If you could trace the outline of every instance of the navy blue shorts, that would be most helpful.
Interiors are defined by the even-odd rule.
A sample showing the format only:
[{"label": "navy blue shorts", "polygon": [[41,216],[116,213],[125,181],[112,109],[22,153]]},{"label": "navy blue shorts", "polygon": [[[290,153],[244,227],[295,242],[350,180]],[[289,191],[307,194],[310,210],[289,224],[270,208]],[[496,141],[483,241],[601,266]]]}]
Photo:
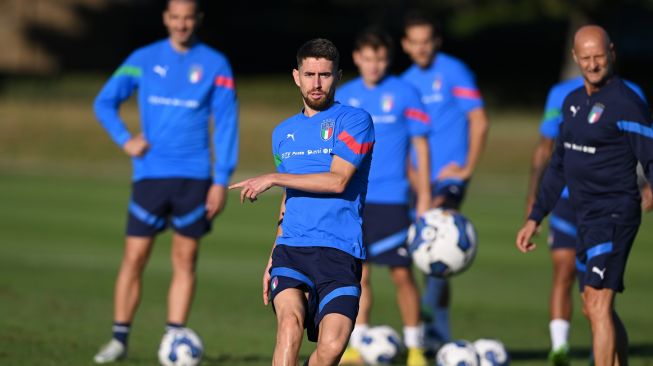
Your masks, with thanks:
[{"label": "navy blue shorts", "polygon": [[272,252],[272,265],[270,269],[270,297],[273,301],[276,295],[288,288],[298,288],[308,293],[304,326],[307,330],[308,339],[313,342],[317,341],[320,321],[326,314],[335,313],[346,315],[354,324],[358,313],[360,293],[360,283],[362,271],[362,261],[347,253],[337,249],[328,247],[297,247],[278,244]]},{"label": "navy blue shorts", "polygon": [[638,230],[639,225],[621,225],[609,223],[599,225],[587,226],[579,225],[579,243],[576,256],[576,264],[580,289],[581,293],[586,285],[598,289],[608,288],[621,293],[624,289],[623,279],[627,260]]},{"label": "navy blue shorts", "polygon": [[562,249],[576,249],[577,239],[576,214],[569,199],[560,198],[549,218],[549,230],[548,243],[551,250]]},{"label": "navy blue shorts", "polygon": [[406,242],[408,230],[410,223],[408,206],[399,204],[368,204],[365,205],[363,213],[363,239],[367,252],[367,261],[382,265],[408,267],[411,265],[412,261],[407,249]]},{"label": "navy blue shorts", "polygon": [[126,232],[128,236],[142,236],[151,237],[164,230],[170,223],[176,232],[182,235],[194,238],[199,238],[211,230],[211,221],[206,219],[205,205],[207,193],[212,183],[211,180],[206,180],[175,178],[168,179],[145,179],[133,183],[132,194],[128,210],[128,220]]},{"label": "navy blue shorts", "polygon": [[465,196],[468,181],[457,179],[450,179],[449,178],[438,181],[432,183],[431,188],[432,195],[434,198],[439,197],[444,197],[444,201],[440,207],[447,209],[459,210]]}]

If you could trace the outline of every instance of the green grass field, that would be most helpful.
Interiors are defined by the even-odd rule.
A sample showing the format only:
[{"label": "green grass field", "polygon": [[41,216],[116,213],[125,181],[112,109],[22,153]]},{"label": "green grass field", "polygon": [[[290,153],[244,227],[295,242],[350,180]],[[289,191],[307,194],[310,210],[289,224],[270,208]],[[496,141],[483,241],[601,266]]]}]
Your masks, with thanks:
[{"label": "green grass field", "polygon": [[[96,78],[77,77],[45,83],[21,82],[11,86],[0,100],[0,312],[0,365],[90,365],[93,354],[110,335],[113,283],[120,259],[129,189],[129,164],[94,121],[89,103],[101,82]],[[453,280],[452,320],[454,337],[473,340],[482,337],[497,337],[507,345],[515,365],[544,365],[549,346],[547,305],[551,271],[543,233],[538,251],[524,256],[514,248],[514,235],[523,220],[526,171],[537,132],[538,111],[489,110],[493,125],[486,153],[471,186],[463,211],[476,225],[480,243],[477,259],[468,271]],[[260,279],[273,240],[280,194],[274,189],[254,204],[240,205],[234,193],[225,212],[217,219],[213,232],[203,242],[199,264],[199,285],[189,323],[204,338],[206,353],[204,365],[269,365],[274,341],[275,323],[271,309],[262,306]],[[236,177],[244,177],[273,167],[269,152],[269,134],[274,124],[300,108],[290,78],[250,78],[240,81],[241,117],[241,163]],[[647,215],[630,258],[626,280],[627,290],[616,305],[630,333],[631,365],[653,365],[653,327],[650,261],[653,256],[653,221]],[[154,365],[165,320],[165,299],[170,274],[168,233],[160,237],[145,273],[143,297],[130,339],[130,358],[123,365]],[[392,284],[383,268],[374,268],[375,305],[372,322],[400,328]],[[576,297],[571,339],[575,365],[587,364],[589,333]],[[132,126],[138,117],[132,103],[124,108]],[[306,342],[301,354],[308,355],[314,346]]]}]

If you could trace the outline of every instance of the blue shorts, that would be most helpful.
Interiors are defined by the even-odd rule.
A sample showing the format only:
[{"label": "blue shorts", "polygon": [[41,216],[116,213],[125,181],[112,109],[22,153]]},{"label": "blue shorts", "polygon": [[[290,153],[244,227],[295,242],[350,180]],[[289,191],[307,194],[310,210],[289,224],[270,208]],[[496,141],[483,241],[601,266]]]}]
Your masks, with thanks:
[{"label": "blue shorts", "polygon": [[134,182],[132,188],[132,196],[129,204],[127,228],[126,232],[128,236],[140,236],[151,237],[164,230],[170,222],[176,232],[182,235],[194,238],[199,238],[211,230],[211,221],[206,219],[205,203],[208,190],[212,184],[210,180],[187,179],[181,178],[171,178],[169,179],[147,179]]},{"label": "blue shorts", "polygon": [[579,225],[579,243],[576,256],[576,265],[580,289],[581,293],[586,285],[598,289],[608,288],[621,293],[624,289],[623,277],[627,260],[638,230],[639,225],[622,225],[610,223],[589,226]]},{"label": "blue shorts", "polygon": [[548,243],[551,250],[562,249],[576,249],[577,239],[576,214],[569,199],[560,198],[549,218],[549,230]]},{"label": "blue shorts", "polygon": [[295,247],[281,244],[277,244],[272,254],[272,265],[270,269],[270,297],[273,301],[275,296],[284,290],[290,288],[299,288],[308,294],[304,326],[307,330],[308,339],[314,343],[318,338],[319,323],[326,314],[335,313],[346,315],[354,324],[358,313],[360,293],[360,283],[362,271],[362,261],[338,249],[327,247]]},{"label": "blue shorts", "polygon": [[408,252],[406,242],[408,230],[410,223],[408,206],[400,204],[374,204],[366,203],[363,213],[363,240],[365,244],[368,256],[366,260],[380,265],[409,267],[412,261]]},{"label": "blue shorts", "polygon": [[432,182],[431,189],[432,195],[434,198],[439,197],[444,197],[444,201],[440,207],[447,209],[459,210],[465,195],[468,181],[457,179],[451,179],[447,178],[447,179]]}]

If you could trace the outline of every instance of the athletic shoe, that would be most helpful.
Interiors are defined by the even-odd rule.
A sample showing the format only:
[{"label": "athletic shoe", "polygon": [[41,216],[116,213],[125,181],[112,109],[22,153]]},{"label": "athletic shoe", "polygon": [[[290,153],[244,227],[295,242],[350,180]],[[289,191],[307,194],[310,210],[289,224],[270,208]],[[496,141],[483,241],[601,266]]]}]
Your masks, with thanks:
[{"label": "athletic shoe", "polygon": [[94,362],[100,364],[109,363],[121,360],[125,358],[127,354],[127,350],[124,344],[116,339],[112,338],[108,343],[103,346],[100,350],[94,357]]},{"label": "athletic shoe", "polygon": [[364,365],[364,361],[359,351],[352,347],[348,346],[342,356],[339,365]]},{"label": "athletic shoe", "polygon": [[424,349],[416,347],[409,347],[408,352],[406,364],[408,366],[428,366],[428,362],[424,354]]},{"label": "athletic shoe", "polygon": [[570,366],[570,350],[568,344],[566,344],[554,350],[551,350],[548,357],[550,363],[554,366]]}]

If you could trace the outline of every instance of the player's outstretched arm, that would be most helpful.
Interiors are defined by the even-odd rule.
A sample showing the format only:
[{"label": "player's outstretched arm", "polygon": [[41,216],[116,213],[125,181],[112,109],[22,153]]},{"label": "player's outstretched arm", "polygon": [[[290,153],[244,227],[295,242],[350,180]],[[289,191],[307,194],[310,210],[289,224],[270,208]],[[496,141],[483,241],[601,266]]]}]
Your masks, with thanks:
[{"label": "player's outstretched arm", "polygon": [[538,224],[533,220],[527,220],[523,227],[518,231],[516,239],[516,246],[522,253],[526,253],[536,249],[536,244],[531,241],[532,237],[533,237],[537,230]]},{"label": "player's outstretched arm", "polygon": [[271,173],[248,179],[229,186],[229,189],[234,189],[241,188],[241,203],[248,199],[252,202],[256,200],[258,196],[273,186],[277,186],[299,190],[313,193],[336,194],[343,193],[356,170],[356,166],[334,154],[329,172],[309,174],[299,174]]}]

